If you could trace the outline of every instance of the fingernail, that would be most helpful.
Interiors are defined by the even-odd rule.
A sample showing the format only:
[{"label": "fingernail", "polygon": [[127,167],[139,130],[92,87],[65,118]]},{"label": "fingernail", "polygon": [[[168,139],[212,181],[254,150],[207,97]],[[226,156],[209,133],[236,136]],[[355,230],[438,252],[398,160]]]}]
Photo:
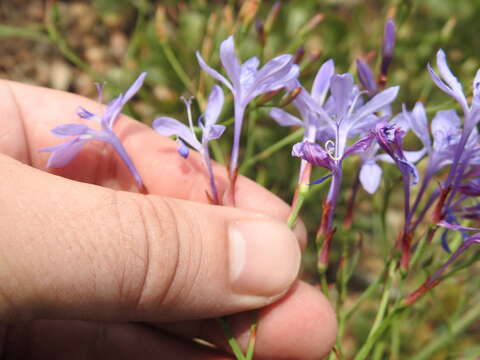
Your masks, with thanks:
[{"label": "fingernail", "polygon": [[230,279],[233,292],[239,294],[266,297],[271,297],[281,294],[286,291],[296,278],[299,270],[301,256],[298,242],[294,233],[283,223],[278,221],[253,219],[255,220],[234,221],[229,226],[229,263]]}]

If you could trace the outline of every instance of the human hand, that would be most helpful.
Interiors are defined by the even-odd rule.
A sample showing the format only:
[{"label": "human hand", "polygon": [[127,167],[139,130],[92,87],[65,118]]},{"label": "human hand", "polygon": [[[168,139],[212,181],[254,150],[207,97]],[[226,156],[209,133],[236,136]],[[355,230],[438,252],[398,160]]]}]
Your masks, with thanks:
[{"label": "human hand", "polygon": [[[135,185],[128,170],[107,145],[90,142],[68,166],[53,171],[58,177],[43,171],[49,154],[38,153],[37,149],[62,142],[49,133],[55,125],[74,122],[76,106],[81,105],[93,110],[101,105],[75,95],[0,80],[0,257],[0,319],[9,323],[0,329],[0,342],[5,358],[52,359],[74,358],[131,359],[229,359],[228,354],[195,344],[191,338],[202,338],[228,351],[223,332],[214,318],[231,313],[230,322],[243,346],[248,342],[249,310],[260,308],[255,359],[318,359],[326,354],[334,342],[336,323],[328,302],[317,290],[302,282],[297,282],[291,287],[298,271],[300,257],[297,239],[304,244],[306,235],[301,225],[292,233],[283,222],[290,212],[288,206],[269,192],[245,178],[238,178],[235,196],[237,208],[207,205],[207,183],[199,157],[193,154],[186,160],[176,155],[176,143],[160,136],[143,124],[121,116],[115,129],[143,178],[150,196],[121,190],[134,190]],[[224,169],[216,167],[216,176],[220,191],[227,198],[228,181]]]}]

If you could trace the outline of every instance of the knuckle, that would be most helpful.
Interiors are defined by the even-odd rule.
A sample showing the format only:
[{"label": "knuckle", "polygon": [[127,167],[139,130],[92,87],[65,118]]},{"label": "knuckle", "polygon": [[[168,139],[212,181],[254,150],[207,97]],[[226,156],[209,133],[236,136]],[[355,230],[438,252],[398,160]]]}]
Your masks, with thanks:
[{"label": "knuckle", "polygon": [[[119,216],[123,233],[134,246],[128,252],[135,252],[136,261],[127,260],[123,269],[118,272],[119,291],[122,297],[126,298],[135,311],[139,312],[163,305],[170,297],[175,296],[175,285],[179,272],[178,268],[180,261],[181,249],[176,211],[168,200],[159,197],[145,196],[130,196],[127,214]],[[132,255],[127,253],[127,257]]]}]

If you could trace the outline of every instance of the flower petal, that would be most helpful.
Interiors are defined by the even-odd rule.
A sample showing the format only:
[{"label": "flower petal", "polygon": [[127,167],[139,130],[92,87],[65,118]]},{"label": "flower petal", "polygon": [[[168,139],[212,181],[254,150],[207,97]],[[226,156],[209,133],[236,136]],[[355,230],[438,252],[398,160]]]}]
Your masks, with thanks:
[{"label": "flower petal", "polygon": [[314,100],[319,104],[322,105],[326,98],[330,85],[331,78],[334,73],[334,63],[333,59],[329,59],[328,61],[324,62],[317,73],[312,86],[311,95]]},{"label": "flower petal", "polygon": [[76,137],[63,143],[55,146],[44,148],[37,150],[40,152],[52,152],[47,162],[47,168],[53,168],[62,167],[68,164],[78,153],[87,141],[79,138],[80,137]]},{"label": "flower petal", "polygon": [[404,153],[406,160],[412,163],[415,163],[422,159],[427,152],[427,150],[428,149],[424,148],[423,149],[415,151],[404,151]]},{"label": "flower petal", "polygon": [[396,87],[391,87],[381,92],[376,95],[369,101],[359,109],[355,112],[354,117],[355,118],[350,121],[355,122],[362,118],[371,114],[375,112],[389,104],[395,99],[397,95],[399,90],[399,86],[394,86]]},{"label": "flower petal", "polygon": [[152,125],[155,130],[160,134],[164,136],[170,136],[174,135],[181,138],[183,140],[198,151],[201,149],[201,145],[192,133],[190,129],[184,124],[175,119],[168,117],[159,117],[153,121]]},{"label": "flower petal", "polygon": [[318,166],[325,168],[332,171],[335,165],[330,155],[319,145],[315,143],[306,142],[302,142],[294,145],[292,149],[292,156],[298,157],[303,159],[312,164]]},{"label": "flower petal", "polygon": [[144,80],[147,74],[146,72],[142,72],[134,82],[124,94],[123,93],[122,100],[122,106],[126,104],[140,89],[142,86],[144,82]]},{"label": "flower petal", "polygon": [[77,136],[86,134],[90,131],[89,127],[83,124],[63,124],[65,125],[60,125],[55,127],[51,131],[54,135],[58,137],[62,137]]},{"label": "flower petal", "polygon": [[303,122],[298,118],[294,116],[279,108],[273,108],[270,112],[270,116],[281,126],[303,126]]},{"label": "flower petal", "polygon": [[434,141],[434,149],[436,150],[444,148],[451,147],[458,143],[460,139],[461,133],[461,121],[458,115],[455,110],[443,110],[437,112],[431,123],[431,128]]},{"label": "flower petal", "polygon": [[464,109],[468,108],[467,102],[461,84],[454,75],[451,71],[447,64],[445,52],[441,48],[437,53],[437,66],[441,76],[442,76],[445,81],[449,86],[455,95],[455,97],[460,104],[461,104]]},{"label": "flower petal", "polygon": [[359,179],[363,187],[368,193],[373,194],[378,188],[381,180],[382,170],[380,166],[373,161],[368,161],[363,163],[359,175]]},{"label": "flower petal", "polygon": [[344,74],[336,74],[332,76],[330,86],[330,91],[335,103],[335,111],[337,118],[337,122],[342,120],[345,116],[347,112],[349,106],[354,84],[353,78],[351,74],[346,73]]},{"label": "flower petal", "polygon": [[365,136],[357,141],[353,144],[347,148],[343,156],[343,158],[361,152],[363,152],[369,149],[373,142],[375,138],[375,134],[374,133],[370,133]]},{"label": "flower petal", "polygon": [[[431,143],[430,136],[428,128],[428,122],[426,112],[424,107],[421,102],[417,102],[414,107],[409,118],[412,131],[413,131],[422,142],[427,149],[431,149]],[[404,113],[405,115],[406,107],[405,109]]]},{"label": "flower petal", "polygon": [[241,65],[240,76],[240,83],[242,88],[249,88],[253,83],[255,80],[257,72],[257,68],[258,68],[260,62],[258,58],[256,57],[252,57],[246,61]]},{"label": "flower petal", "polygon": [[234,90],[232,85],[225,77],[215,70],[206,64],[206,63],[198,51],[197,50],[196,55],[197,59],[201,68],[211,76],[217,80],[221,82],[234,93]]},{"label": "flower petal", "polygon": [[247,103],[257,96],[266,92],[277,90],[288,85],[291,80],[299,76],[299,66],[293,63],[293,56],[284,54],[276,57],[263,66],[256,74],[255,80],[248,89],[245,89],[245,93],[242,95],[245,103]]},{"label": "flower petal", "polygon": [[224,132],[226,128],[226,126],[222,125],[214,124],[205,129],[208,129],[208,135],[206,135],[205,141],[209,142],[208,141],[217,139],[221,137]]},{"label": "flower petal", "polygon": [[177,138],[177,142],[179,146],[178,145],[177,151],[181,157],[182,156],[184,158],[188,158],[188,157],[190,150],[180,138]]},{"label": "flower petal", "polygon": [[233,35],[229,37],[221,43],[220,50],[220,56],[221,62],[228,76],[232,82],[235,89],[240,89],[241,84],[240,82],[241,70],[241,66],[235,52],[235,47]]},{"label": "flower petal", "polygon": [[222,110],[224,102],[224,95],[223,91],[220,86],[214,85],[208,99],[205,112],[205,126],[213,125],[217,120]]}]

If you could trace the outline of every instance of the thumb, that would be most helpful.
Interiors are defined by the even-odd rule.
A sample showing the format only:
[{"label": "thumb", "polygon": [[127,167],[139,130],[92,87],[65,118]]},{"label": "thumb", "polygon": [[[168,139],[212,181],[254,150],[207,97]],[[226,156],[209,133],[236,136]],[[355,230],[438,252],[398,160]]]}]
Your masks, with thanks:
[{"label": "thumb", "polygon": [[282,223],[262,215],[233,208],[214,206],[156,196],[122,192],[72,181],[36,170],[4,156],[0,155],[0,209],[0,319],[73,318],[122,321],[131,320],[175,320],[214,317],[264,306],[281,296],[296,278],[300,261],[300,250],[294,234]]}]

